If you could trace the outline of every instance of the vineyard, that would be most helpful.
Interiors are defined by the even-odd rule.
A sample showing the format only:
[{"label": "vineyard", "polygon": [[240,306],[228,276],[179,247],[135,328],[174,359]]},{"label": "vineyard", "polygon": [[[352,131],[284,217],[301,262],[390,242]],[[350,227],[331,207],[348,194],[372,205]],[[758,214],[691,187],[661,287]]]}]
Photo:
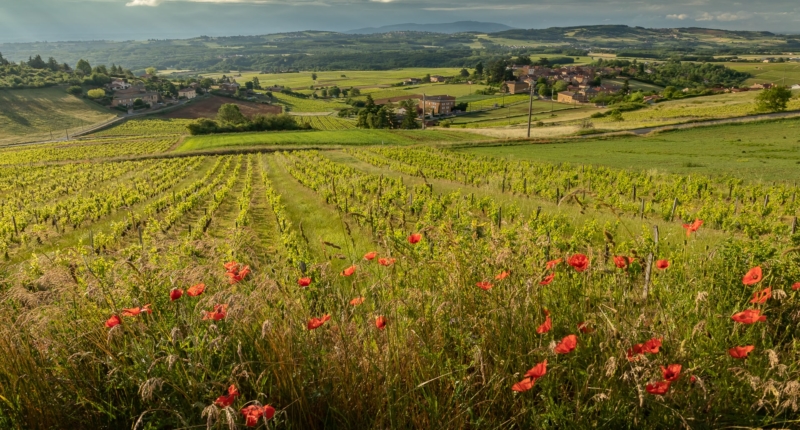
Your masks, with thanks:
[{"label": "vineyard", "polygon": [[346,130],[355,128],[355,124],[353,121],[331,116],[295,116],[295,119],[304,124],[309,124],[312,128],[316,130],[329,131]]},{"label": "vineyard", "polygon": [[187,126],[193,120],[177,119],[144,119],[138,120],[127,121],[121,124],[99,132],[95,133],[94,136],[143,136],[180,135],[187,134]]},{"label": "vineyard", "polygon": [[[481,137],[459,131],[403,132],[352,130],[338,117],[299,117],[321,131],[188,137],[180,146],[181,157],[159,157],[179,142],[172,122],[126,123],[92,140],[4,149],[0,170],[0,254],[4,311],[0,318],[0,428],[358,428],[795,428],[800,390],[796,337],[800,336],[800,247],[798,185],[789,181],[762,182],[734,175],[704,175],[492,156],[503,148],[486,147],[486,156],[433,144]],[[330,149],[200,155],[190,150],[300,141]]]}]

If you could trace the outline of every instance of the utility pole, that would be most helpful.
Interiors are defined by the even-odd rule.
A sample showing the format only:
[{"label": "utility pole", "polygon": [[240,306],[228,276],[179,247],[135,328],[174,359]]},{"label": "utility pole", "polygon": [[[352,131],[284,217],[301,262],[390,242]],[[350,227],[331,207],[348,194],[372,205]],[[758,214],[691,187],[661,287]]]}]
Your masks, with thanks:
[{"label": "utility pole", "polygon": [[425,130],[426,128],[426,95],[423,93],[422,120],[422,129]]},{"label": "utility pole", "polygon": [[534,92],[532,82],[530,85],[529,114],[528,117],[527,138],[531,138],[531,130],[532,114],[532,110],[533,98]]}]

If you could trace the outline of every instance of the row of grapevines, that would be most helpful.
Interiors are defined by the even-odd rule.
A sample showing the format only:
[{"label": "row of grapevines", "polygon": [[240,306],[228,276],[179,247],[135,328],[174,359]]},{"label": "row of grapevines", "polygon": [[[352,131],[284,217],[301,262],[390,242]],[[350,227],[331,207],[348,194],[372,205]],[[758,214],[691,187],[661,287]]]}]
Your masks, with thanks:
[{"label": "row of grapevines", "polygon": [[[199,239],[207,230],[212,220],[214,214],[219,207],[225,200],[228,194],[235,184],[238,178],[242,163],[243,155],[236,156],[235,166],[228,177],[227,181],[212,195],[212,198],[203,215],[195,224],[195,228],[190,230],[189,235],[189,239]],[[249,162],[247,168],[251,168]]]},{"label": "row of grapevines", "polygon": [[266,199],[268,204],[275,216],[280,231],[282,244],[290,263],[296,266],[302,263],[306,263],[310,261],[310,253],[306,243],[302,240],[297,232],[294,228],[285,206],[281,200],[281,196],[274,187],[267,174],[268,168],[264,159],[262,157],[261,164],[261,179],[264,186]]}]

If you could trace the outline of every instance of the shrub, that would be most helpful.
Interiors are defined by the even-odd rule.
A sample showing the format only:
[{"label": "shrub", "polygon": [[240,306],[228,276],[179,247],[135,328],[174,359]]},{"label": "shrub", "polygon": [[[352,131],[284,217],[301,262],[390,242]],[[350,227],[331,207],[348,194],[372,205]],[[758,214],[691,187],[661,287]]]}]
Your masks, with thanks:
[{"label": "shrub", "polygon": [[106,93],[103,89],[97,88],[99,89],[94,89],[90,90],[87,92],[87,96],[92,99],[99,99],[105,97]]}]

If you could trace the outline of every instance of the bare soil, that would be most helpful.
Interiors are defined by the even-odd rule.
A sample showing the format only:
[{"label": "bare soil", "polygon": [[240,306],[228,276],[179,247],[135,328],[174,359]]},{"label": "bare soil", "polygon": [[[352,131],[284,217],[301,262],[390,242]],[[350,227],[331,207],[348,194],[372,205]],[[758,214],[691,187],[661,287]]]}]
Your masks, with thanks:
[{"label": "bare soil", "polygon": [[234,104],[238,105],[242,113],[247,117],[251,117],[257,114],[278,114],[282,113],[282,107],[278,105],[269,105],[249,102],[228,98],[216,96],[212,96],[208,98],[191,103],[187,106],[164,115],[165,118],[189,119],[208,118],[215,118],[219,109],[224,104]]}]

